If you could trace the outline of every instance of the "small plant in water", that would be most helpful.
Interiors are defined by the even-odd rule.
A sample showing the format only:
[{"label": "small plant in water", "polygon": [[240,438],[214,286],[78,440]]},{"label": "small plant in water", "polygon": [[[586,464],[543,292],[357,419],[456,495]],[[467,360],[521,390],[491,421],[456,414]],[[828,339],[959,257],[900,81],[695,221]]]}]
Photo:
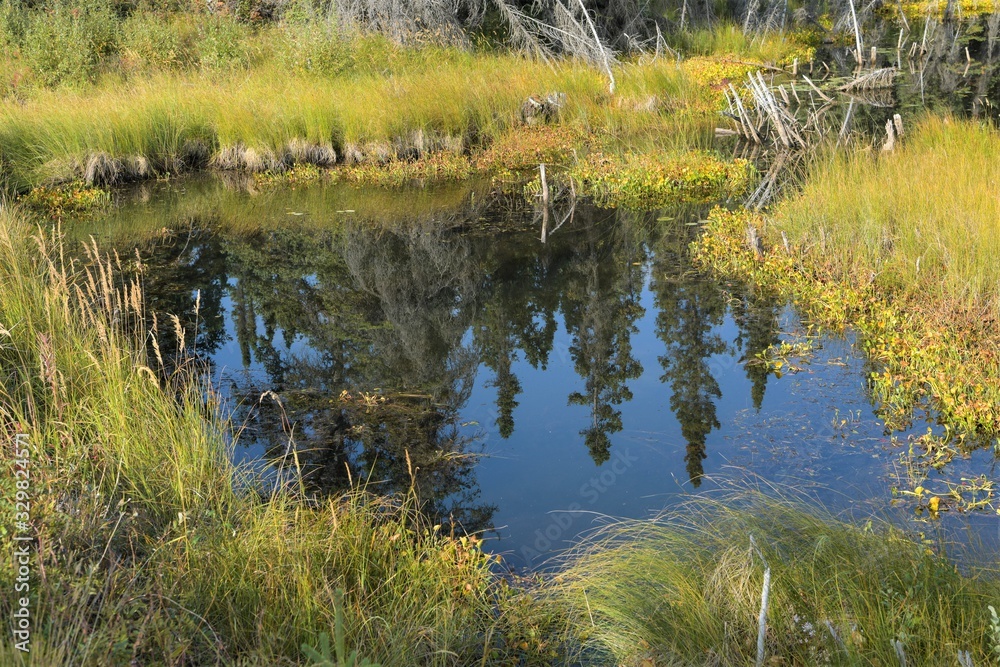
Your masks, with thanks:
[{"label": "small plant in water", "polygon": [[319,635],[319,651],[307,644],[302,644],[302,651],[311,662],[311,667],[380,667],[379,663],[373,663],[358,655],[357,651],[352,651],[348,654],[346,647],[343,612],[343,589],[338,589],[335,593],[335,655],[331,651],[329,635],[324,632]]},{"label": "small plant in water", "polygon": [[30,208],[54,220],[59,219],[68,214],[85,214],[108,206],[112,200],[109,192],[100,188],[89,186],[82,183],[73,183],[68,185],[58,186],[40,186],[33,189],[21,197],[21,201]]}]

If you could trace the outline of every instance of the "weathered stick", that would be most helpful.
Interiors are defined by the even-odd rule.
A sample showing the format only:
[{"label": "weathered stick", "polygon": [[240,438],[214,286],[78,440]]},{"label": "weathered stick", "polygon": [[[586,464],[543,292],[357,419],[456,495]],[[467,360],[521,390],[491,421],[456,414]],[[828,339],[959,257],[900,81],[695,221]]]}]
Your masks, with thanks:
[{"label": "weathered stick", "polygon": [[765,567],[764,577],[761,596],[761,605],[758,620],[758,631],[757,646],[756,667],[762,667],[764,663],[765,651],[765,642],[767,627],[767,613],[769,600],[771,577],[771,569],[763,555],[757,547],[752,536],[750,538],[752,548],[763,562]]},{"label": "weathered stick", "polygon": [[824,101],[828,102],[832,102],[834,100],[828,96],[821,91],[809,78],[803,75],[802,79],[803,78],[807,83]]},{"label": "weathered stick", "polygon": [[615,87],[615,80],[609,63],[609,59],[605,48],[599,37],[594,24],[582,0],[578,0],[581,9],[588,23],[597,47],[600,51],[606,73],[609,78],[609,93],[613,95]]}]

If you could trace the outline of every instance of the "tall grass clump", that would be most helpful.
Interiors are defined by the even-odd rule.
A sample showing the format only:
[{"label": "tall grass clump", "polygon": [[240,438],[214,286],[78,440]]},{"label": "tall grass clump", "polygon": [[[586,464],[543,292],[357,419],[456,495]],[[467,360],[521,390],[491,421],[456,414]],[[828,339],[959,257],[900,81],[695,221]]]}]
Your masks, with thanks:
[{"label": "tall grass clump", "polygon": [[[625,68],[619,76],[619,97],[608,98],[600,72],[582,63],[567,60],[547,67],[515,55],[479,54],[444,50],[451,55],[431,68],[418,59],[402,60],[403,74],[354,73],[331,77],[259,67],[248,73],[191,75],[151,74],[144,82],[89,91],[43,91],[27,101],[0,103],[0,158],[7,187],[18,191],[43,183],[80,179],[107,183],[206,166],[253,171],[283,170],[298,160],[294,144],[304,141],[341,162],[384,162],[443,149],[459,152],[486,145],[522,124],[520,109],[527,97],[557,90],[567,95],[558,122],[577,127],[600,142],[616,146],[664,147],[671,150],[707,146],[715,119],[702,102],[707,87],[692,83],[683,69],[668,60]],[[317,68],[339,68],[335,51],[329,61],[312,61]]]},{"label": "tall grass clump", "polygon": [[968,315],[970,320],[985,318],[995,322],[1000,313],[1000,264],[995,260],[1000,252],[1000,200],[994,195],[1000,179],[1000,163],[995,159],[1000,149],[1000,134],[995,127],[977,121],[932,116],[923,119],[893,152],[875,152],[870,150],[836,151],[820,158],[809,168],[802,192],[776,209],[772,233],[785,232],[789,238],[812,247],[834,275],[864,285],[872,281],[896,294],[927,304],[939,304],[948,312]]},{"label": "tall grass clump", "polygon": [[[195,362],[187,361],[168,374],[155,346],[147,353],[140,279],[122,278],[130,268],[123,258],[103,256],[92,246],[81,264],[69,262],[58,240],[38,234],[20,214],[6,209],[0,216],[0,435],[5,454],[1,504],[5,516],[15,516],[14,434],[28,434],[31,489],[30,525],[15,534],[31,537],[31,654],[23,657],[8,640],[0,644],[0,663],[5,665],[252,664],[305,664],[302,645],[319,646],[322,635],[335,636],[339,614],[349,649],[383,665],[458,664],[529,659],[532,652],[518,646],[543,623],[526,599],[499,585],[475,539],[443,536],[421,521],[412,498],[377,498],[359,490],[328,500],[311,499],[230,463],[237,435]],[[14,559],[5,559],[0,569],[0,585],[13,592],[16,574]],[[11,619],[16,595],[0,595],[0,614]],[[5,523],[0,545],[13,554],[15,532]],[[180,322],[165,323],[183,333]]]},{"label": "tall grass clump", "polygon": [[955,664],[959,651],[968,651],[975,664],[993,664],[989,607],[1000,597],[1000,580],[995,569],[970,578],[922,545],[887,527],[860,528],[804,508],[802,504],[744,493],[734,498],[698,497],[654,519],[610,524],[568,555],[565,571],[557,576],[548,592],[569,609],[597,662],[618,664],[745,665],[755,664],[765,571],[770,570],[764,648],[768,664],[900,664],[900,651],[910,665]]}]

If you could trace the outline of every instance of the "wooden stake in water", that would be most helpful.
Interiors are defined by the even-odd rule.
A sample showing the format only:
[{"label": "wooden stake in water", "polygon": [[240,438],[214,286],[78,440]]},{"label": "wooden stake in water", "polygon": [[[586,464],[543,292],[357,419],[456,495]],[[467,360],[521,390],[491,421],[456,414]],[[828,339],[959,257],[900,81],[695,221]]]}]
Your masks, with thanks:
[{"label": "wooden stake in water", "polygon": [[541,185],[541,192],[543,207],[543,218],[541,236],[542,243],[546,243],[547,239],[548,229],[549,190],[546,177],[545,168],[545,164],[541,163],[539,166]]}]

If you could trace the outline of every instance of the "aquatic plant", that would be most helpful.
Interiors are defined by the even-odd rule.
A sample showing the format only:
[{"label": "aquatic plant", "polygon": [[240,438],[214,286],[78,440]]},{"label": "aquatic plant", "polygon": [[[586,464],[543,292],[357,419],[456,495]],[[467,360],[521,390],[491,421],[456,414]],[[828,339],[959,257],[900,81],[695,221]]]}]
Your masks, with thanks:
[{"label": "aquatic plant", "polygon": [[52,219],[60,219],[66,215],[71,214],[77,216],[105,208],[111,203],[111,194],[106,190],[77,183],[63,186],[53,187],[40,186],[34,188],[20,199],[21,203]]},{"label": "aquatic plant", "polygon": [[691,152],[679,155],[652,153],[613,155],[593,152],[571,170],[568,175],[582,184],[581,191],[591,196],[602,206],[649,210],[680,202],[710,202],[733,197],[745,192],[753,175],[753,166],[744,160],[725,161],[706,153]]}]

